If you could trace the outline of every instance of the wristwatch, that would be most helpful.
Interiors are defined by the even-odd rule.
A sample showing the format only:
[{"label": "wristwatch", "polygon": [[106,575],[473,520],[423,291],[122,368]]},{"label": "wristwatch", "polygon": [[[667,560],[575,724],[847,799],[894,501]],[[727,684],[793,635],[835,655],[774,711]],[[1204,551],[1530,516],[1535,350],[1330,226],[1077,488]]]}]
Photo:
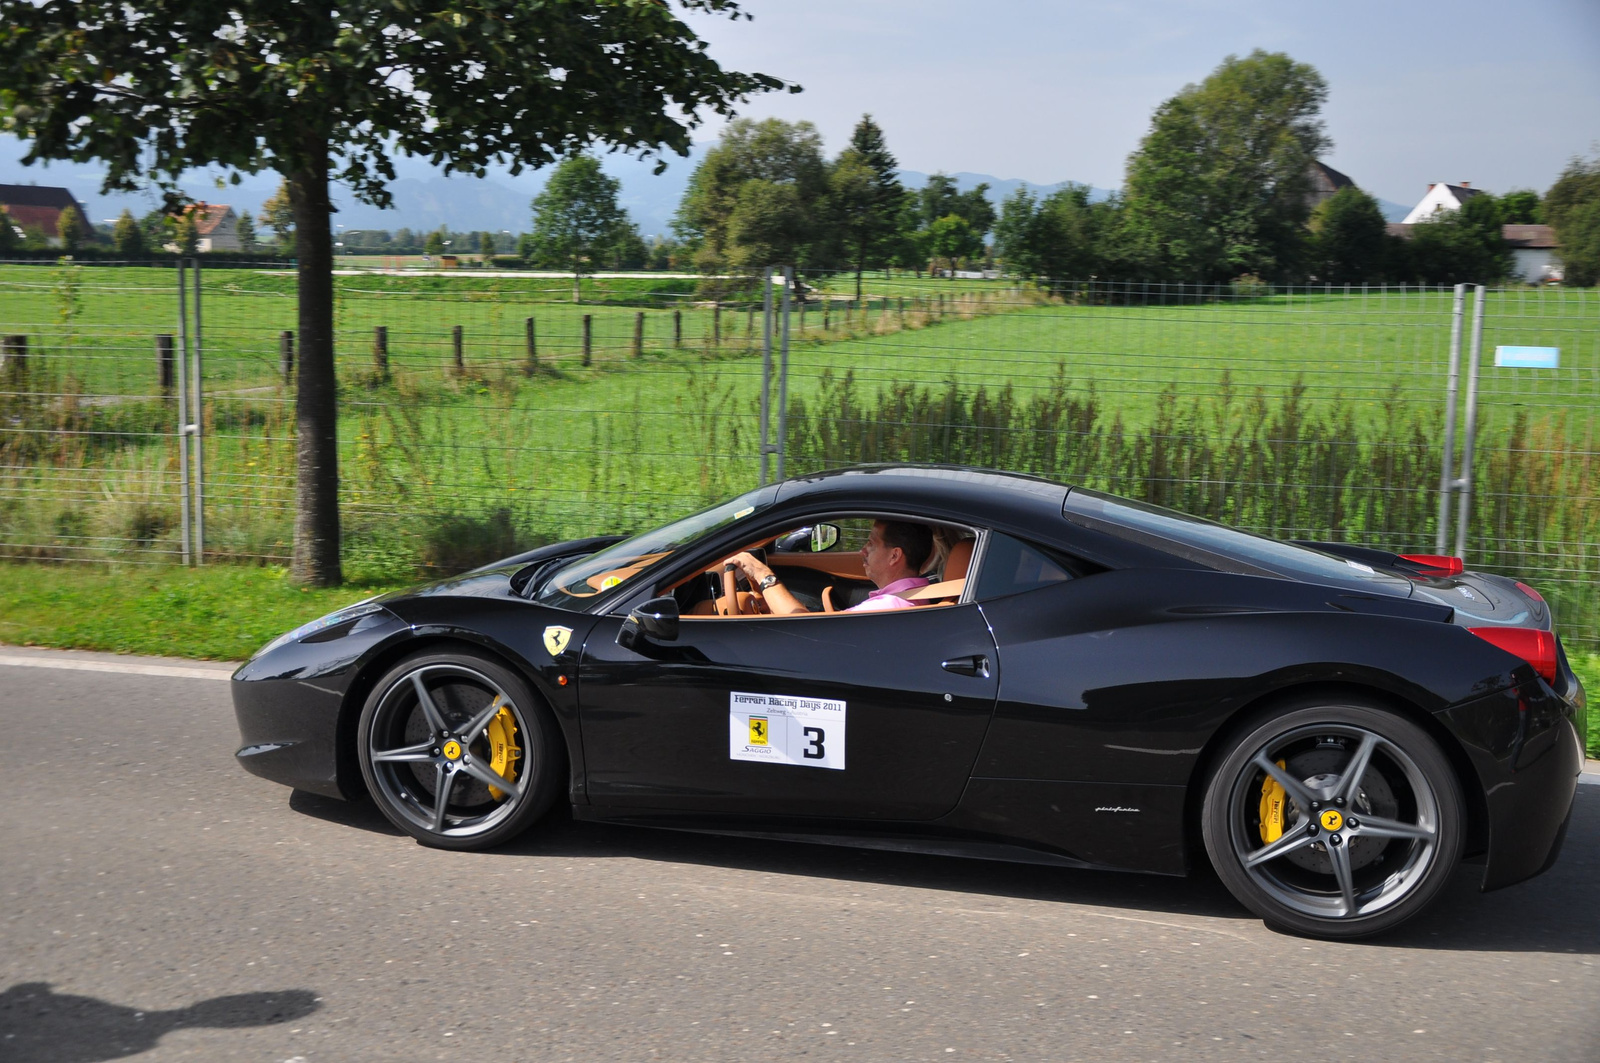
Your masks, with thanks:
[{"label": "wristwatch", "polygon": [[757,588],[763,593],[779,583],[779,579],[775,573],[770,573],[760,581]]}]

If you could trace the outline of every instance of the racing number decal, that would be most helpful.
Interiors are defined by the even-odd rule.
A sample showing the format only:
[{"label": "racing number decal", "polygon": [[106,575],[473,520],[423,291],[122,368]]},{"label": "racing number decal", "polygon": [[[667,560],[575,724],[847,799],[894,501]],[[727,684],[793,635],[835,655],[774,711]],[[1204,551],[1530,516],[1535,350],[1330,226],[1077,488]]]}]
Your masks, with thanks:
[{"label": "racing number decal", "polygon": [[845,743],[846,703],[842,701],[739,692],[730,694],[729,736],[729,759],[843,770],[845,766]]}]

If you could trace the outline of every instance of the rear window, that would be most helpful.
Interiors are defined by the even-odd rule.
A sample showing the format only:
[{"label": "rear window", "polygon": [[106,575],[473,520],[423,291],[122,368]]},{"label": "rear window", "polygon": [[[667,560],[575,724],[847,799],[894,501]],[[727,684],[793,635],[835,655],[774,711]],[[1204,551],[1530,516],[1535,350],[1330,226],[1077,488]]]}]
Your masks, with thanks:
[{"label": "rear window", "polygon": [[979,602],[1065,582],[1073,577],[1060,562],[1039,549],[1000,533],[991,533],[984,553],[975,596]]},{"label": "rear window", "polygon": [[1291,578],[1310,582],[1355,585],[1406,597],[1412,589],[1408,580],[1330,554],[1247,532],[1164,508],[1074,487],[1064,503],[1064,516],[1074,523],[1150,546],[1211,568],[1248,574]]}]

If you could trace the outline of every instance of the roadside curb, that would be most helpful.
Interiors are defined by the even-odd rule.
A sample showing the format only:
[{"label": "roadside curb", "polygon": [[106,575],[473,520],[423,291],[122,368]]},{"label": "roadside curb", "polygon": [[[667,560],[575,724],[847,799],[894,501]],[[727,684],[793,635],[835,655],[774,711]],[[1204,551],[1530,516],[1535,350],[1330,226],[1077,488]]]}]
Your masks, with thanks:
[{"label": "roadside curb", "polygon": [[26,667],[215,680],[228,680],[241,662],[225,662],[76,650],[65,650],[0,644],[0,667]]}]

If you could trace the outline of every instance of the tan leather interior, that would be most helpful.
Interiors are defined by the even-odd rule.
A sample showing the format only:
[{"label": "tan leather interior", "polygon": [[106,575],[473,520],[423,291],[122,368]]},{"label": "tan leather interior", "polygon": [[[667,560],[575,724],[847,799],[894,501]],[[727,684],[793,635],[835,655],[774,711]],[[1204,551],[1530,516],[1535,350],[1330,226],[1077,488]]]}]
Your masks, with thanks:
[{"label": "tan leather interior", "polygon": [[768,554],[767,563],[775,569],[789,567],[815,570],[839,577],[860,580],[865,579],[862,556],[859,551],[831,551],[819,553],[794,553]]},{"label": "tan leather interior", "polygon": [[966,580],[963,578],[940,582],[899,595],[907,600],[921,602],[938,599],[953,598],[959,598],[963,592]]},{"label": "tan leather interior", "polygon": [[953,545],[943,567],[942,578],[946,582],[964,580],[970,567],[975,543],[975,539],[963,539]]},{"label": "tan leather interior", "polygon": [[833,587],[829,585],[823,588],[821,599],[825,613],[833,613],[837,611],[832,598]]}]

